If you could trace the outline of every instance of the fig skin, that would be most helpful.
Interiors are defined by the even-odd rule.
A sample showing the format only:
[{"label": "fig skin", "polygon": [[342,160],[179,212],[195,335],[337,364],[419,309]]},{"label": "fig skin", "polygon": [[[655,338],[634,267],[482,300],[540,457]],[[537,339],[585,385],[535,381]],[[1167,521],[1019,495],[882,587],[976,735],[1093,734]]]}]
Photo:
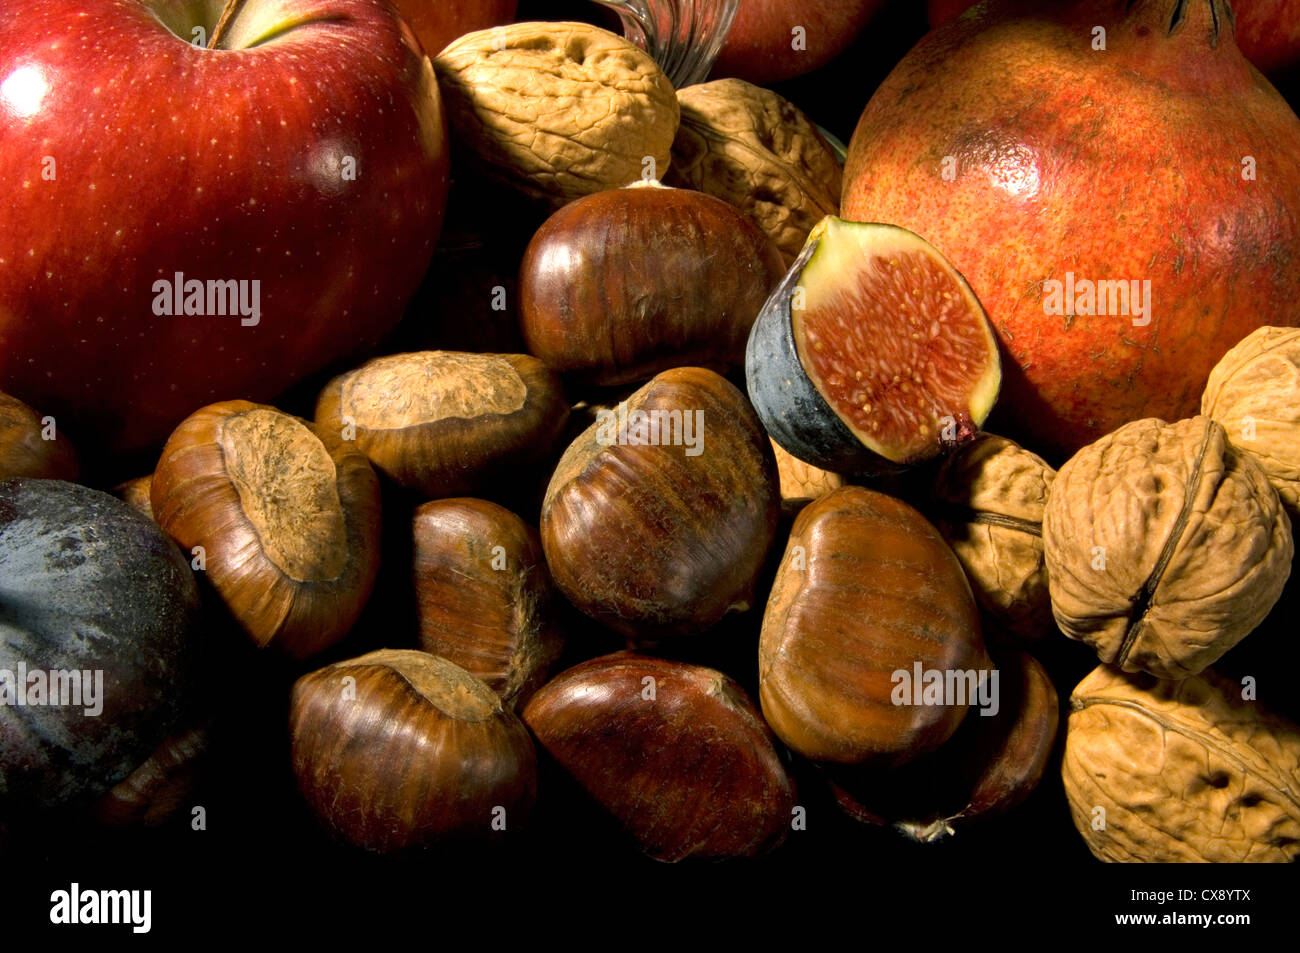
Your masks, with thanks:
[{"label": "fig skin", "polygon": [[577,608],[637,644],[668,637],[696,635],[712,627],[729,611],[746,611],[752,604],[756,582],[775,534],[779,513],[779,485],[774,457],[766,435],[743,395],[721,376],[702,368],[679,368],[661,373],[627,400],[627,411],[703,413],[703,440],[698,455],[686,455],[687,446],[604,444],[600,419],[575,440],[561,459],[547,489],[541,512],[541,542],[556,585]]},{"label": "fig skin", "polygon": [[734,680],[712,669],[624,652],[587,661],[559,675],[535,694],[524,709],[523,718],[544,749],[611,815],[647,855],[663,862],[755,856],[779,847],[791,823],[795,790],[774,746],[774,739],[752,702]]},{"label": "fig skin", "polygon": [[545,222],[528,245],[519,273],[521,328],[528,350],[556,371],[588,385],[613,386],[642,381],[672,367],[694,365],[725,373],[743,365],[746,340],[761,307],[785,269],[779,250],[749,219],[728,203],[702,192],[671,188],[650,182],[590,195],[565,205]]},{"label": "fig skin", "polygon": [[324,825],[346,841],[372,852],[393,853],[451,842],[484,842],[498,832],[492,824],[504,808],[505,834],[525,825],[536,798],[536,752],[526,727],[483,682],[448,661],[416,650],[380,650],[303,675],[293,686],[290,707],[292,763],[302,795]]},{"label": "fig skin", "polygon": [[0,705],[0,814],[16,816],[27,811],[87,802],[103,793],[139,766],[178,723],[196,667],[201,622],[199,596],[193,572],[172,541],[156,524],[108,494],[64,481],[36,479],[0,480],[0,668],[17,678],[19,662],[32,671],[102,671],[101,712],[85,715],[85,705]]},{"label": "fig skin", "polygon": [[912,672],[918,662],[924,671],[986,671],[992,668],[981,634],[978,611],[962,567],[937,530],[916,511],[898,500],[860,487],[846,486],[808,504],[796,519],[766,607],[759,644],[760,701],[766,720],[791,750],[813,760],[844,764],[897,765],[930,753],[954,735],[969,709],[968,703],[894,704],[894,671]]},{"label": "fig skin", "polygon": [[455,498],[424,503],[414,514],[414,575],[421,649],[452,661],[482,680],[512,707],[521,703],[546,680],[564,645],[554,609],[553,588],[537,531],[507,509],[489,501],[467,498]]}]

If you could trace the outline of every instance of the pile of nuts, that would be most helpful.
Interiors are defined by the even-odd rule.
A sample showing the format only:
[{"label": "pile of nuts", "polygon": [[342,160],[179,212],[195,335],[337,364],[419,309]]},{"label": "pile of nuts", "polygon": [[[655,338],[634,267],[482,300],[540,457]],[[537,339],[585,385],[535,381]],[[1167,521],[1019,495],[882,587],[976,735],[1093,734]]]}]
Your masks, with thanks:
[{"label": "pile of nuts", "polygon": [[[523,23],[461,37],[433,59],[459,154],[482,180],[520,191],[548,214],[517,261],[519,334],[530,354],[419,350],[381,355],[324,383],[310,420],[268,405],[230,399],[195,410],[173,432],[151,473],[98,500],[137,528],[143,513],[176,543],[207,597],[258,647],[294,665],[286,748],[305,804],[335,838],[384,854],[451,842],[500,840],[528,826],[548,764],[566,774],[647,856],[666,861],[758,856],[804,828],[793,767],[804,763],[849,816],[929,841],[1017,808],[1052,773],[1062,707],[1048,670],[1032,655],[1061,633],[1094,649],[1101,664],[1069,697],[1062,775],[1073,821],[1097,858],[1149,862],[1294,860],[1300,853],[1300,728],[1259,706],[1251,690],[1209,669],[1267,617],[1289,577],[1300,480],[1300,331],[1264,328],[1224,357],[1193,420],[1136,420],[1079,452],[1059,469],[1004,437],[979,433],[903,486],[815,469],[771,441],[739,381],[750,326],[819,220],[838,211],[840,162],[811,122],[777,94],[731,79],[674,90],[652,58],[623,39],[584,23]],[[176,715],[140,749],[72,785],[23,774],[24,796],[44,809],[93,794],[96,815],[110,823],[161,823],[186,800],[193,763],[205,756],[207,716]],[[74,479],[78,462],[65,440],[41,439],[42,417],[0,394],[0,544],[36,519],[30,481]],[[348,638],[386,578],[408,594],[415,629],[385,633],[384,649],[347,658]],[[758,680],[683,660],[738,616]],[[0,736],[0,798],[19,785],[15,750]]]}]

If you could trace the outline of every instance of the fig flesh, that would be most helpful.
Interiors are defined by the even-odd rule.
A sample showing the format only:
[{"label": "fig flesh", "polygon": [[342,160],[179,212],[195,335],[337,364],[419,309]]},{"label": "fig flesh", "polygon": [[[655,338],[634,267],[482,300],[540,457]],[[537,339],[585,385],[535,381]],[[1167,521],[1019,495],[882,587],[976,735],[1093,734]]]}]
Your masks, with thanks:
[{"label": "fig flesh", "polygon": [[745,363],[749,396],[770,434],[783,448],[802,460],[835,472],[888,471],[929,460],[974,437],[999,395],[1001,372],[995,335],[979,302],[960,273],[919,235],[889,224],[849,222],[830,215],[814,228],[802,253],[766,303],[750,335]]}]

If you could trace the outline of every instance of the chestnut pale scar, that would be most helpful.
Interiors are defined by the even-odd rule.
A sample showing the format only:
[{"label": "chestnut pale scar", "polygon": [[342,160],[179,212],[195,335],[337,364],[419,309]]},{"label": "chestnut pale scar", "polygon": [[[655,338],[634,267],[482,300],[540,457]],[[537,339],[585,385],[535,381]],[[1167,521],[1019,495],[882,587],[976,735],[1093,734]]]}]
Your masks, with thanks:
[{"label": "chestnut pale scar", "polygon": [[395,355],[374,359],[343,381],[340,405],[342,415],[353,419],[357,425],[368,430],[392,430],[432,423],[449,418],[471,419],[491,415],[507,416],[523,409],[529,389],[518,372],[508,361],[496,355],[450,352]]},{"label": "chestnut pale scar", "polygon": [[238,493],[241,509],[253,527],[268,558],[289,577],[300,583],[338,578],[347,565],[348,551],[345,517],[338,491],[336,466],[322,442],[308,427],[291,417],[270,409],[255,409],[229,417],[222,426],[220,442],[229,478]]},{"label": "chestnut pale scar", "polygon": [[338,669],[355,666],[386,665],[403,679],[430,704],[449,717],[463,722],[476,723],[487,721],[502,709],[500,699],[483,682],[456,665],[440,657],[416,650],[382,650],[336,665]]}]

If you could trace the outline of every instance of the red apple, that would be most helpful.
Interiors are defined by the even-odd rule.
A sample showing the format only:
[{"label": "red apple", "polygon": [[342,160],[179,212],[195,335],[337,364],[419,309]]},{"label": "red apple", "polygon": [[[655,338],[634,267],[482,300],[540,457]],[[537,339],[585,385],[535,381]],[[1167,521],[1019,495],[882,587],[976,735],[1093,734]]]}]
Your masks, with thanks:
[{"label": "red apple", "polygon": [[513,22],[517,8],[517,0],[391,0],[396,9],[411,27],[428,55],[435,56],[453,40],[467,33]]},{"label": "red apple", "polygon": [[955,17],[979,0],[927,0],[927,17],[930,27],[934,28]]},{"label": "red apple", "polygon": [[[1235,33],[1238,47],[1259,70],[1270,75],[1276,75],[1300,65],[1300,0],[1232,0],[1231,4],[1235,15]],[[934,28],[958,15],[979,0],[928,0],[927,15],[930,26]]]},{"label": "red apple", "polygon": [[[448,168],[445,121],[432,69],[406,26],[382,0],[238,0],[213,49],[188,42],[213,38],[222,0],[26,0],[21,14],[0,18],[0,305],[0,388],[56,417],[82,443],[123,451],[160,444],[175,423],[199,406],[221,399],[269,400],[301,377],[379,341],[399,318],[429,264],[445,205]],[[180,273],[181,314],[167,289]]]},{"label": "red apple", "polygon": [[1238,45],[1247,58],[1260,70],[1270,75],[1277,75],[1300,66],[1300,2],[1296,0],[1234,0],[1232,6],[1236,14],[1236,36]]},{"label": "red apple", "polygon": [[806,0],[798,4],[784,0],[740,0],[733,24],[716,62],[713,75],[738,77],[757,84],[769,83],[799,76],[825,65],[848,47],[883,0]]}]

